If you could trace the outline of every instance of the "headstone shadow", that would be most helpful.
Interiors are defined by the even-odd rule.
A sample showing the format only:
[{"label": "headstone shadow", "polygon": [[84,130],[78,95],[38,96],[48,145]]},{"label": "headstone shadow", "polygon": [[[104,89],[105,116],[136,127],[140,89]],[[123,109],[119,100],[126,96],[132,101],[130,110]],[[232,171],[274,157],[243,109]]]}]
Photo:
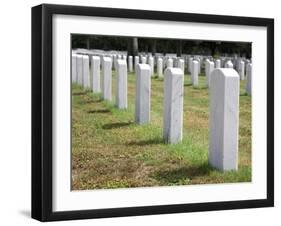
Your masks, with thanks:
[{"label": "headstone shadow", "polygon": [[132,122],[128,121],[130,122],[122,122],[114,123],[104,124],[102,127],[102,128],[107,130],[111,129],[115,129],[128,126],[134,123]]},{"label": "headstone shadow", "polygon": [[128,142],[126,145],[133,146],[143,146],[157,144],[164,144],[164,140],[159,138],[156,138],[154,139],[143,140],[137,141]]},{"label": "headstone shadow", "polygon": [[175,169],[169,170],[160,170],[151,174],[150,177],[151,177],[165,184],[176,184],[186,180],[191,180],[197,177],[209,175],[212,170],[212,168],[208,163],[204,163],[204,164],[197,166],[186,166]]},{"label": "headstone shadow", "polygon": [[111,111],[107,109],[97,109],[93,110],[89,110],[88,112],[89,114],[102,113],[111,113]]}]

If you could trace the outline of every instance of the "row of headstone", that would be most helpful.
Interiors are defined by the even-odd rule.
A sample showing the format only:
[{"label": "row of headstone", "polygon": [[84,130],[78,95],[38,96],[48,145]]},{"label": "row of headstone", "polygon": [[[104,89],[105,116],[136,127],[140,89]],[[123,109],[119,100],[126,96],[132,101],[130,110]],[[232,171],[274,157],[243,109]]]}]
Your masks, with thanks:
[{"label": "row of headstone", "polygon": [[[162,57],[163,63],[162,61],[163,70],[168,67],[180,67],[179,62],[183,60],[183,67],[181,67],[185,75],[185,70],[191,74],[192,74],[192,63],[194,60],[198,61],[198,74],[201,74],[201,69],[205,70],[205,76],[209,74],[206,70],[207,70],[206,66],[203,62],[207,60],[213,61],[215,64],[215,68],[227,67],[232,67],[239,73],[241,81],[245,79],[245,73],[247,66],[251,61],[245,58],[240,58],[235,55],[231,57],[225,57],[221,56],[220,59],[215,59],[211,56],[193,55],[188,55],[184,54],[180,57],[177,57],[177,54],[173,53],[162,54],[160,53],[155,53],[154,56],[150,53],[141,53],[137,56],[128,56],[126,52],[95,50],[90,50],[80,49],[77,51],[87,55],[91,58],[92,55],[96,54],[102,59],[104,56],[111,57],[113,63],[112,68],[116,69],[117,59],[123,59],[127,61],[128,69],[129,72],[133,72],[139,62],[144,63],[149,63],[152,69],[151,73],[154,74],[154,67],[157,67],[157,75],[161,78],[161,68],[158,69],[158,59]],[[207,79],[205,84],[208,84]]]},{"label": "row of headstone", "polygon": [[[146,58],[146,62],[148,62],[148,57],[153,57],[155,66],[158,58],[159,57],[163,58],[165,66],[166,64],[167,59],[172,59],[174,63],[174,67],[176,67],[177,61],[179,59],[183,59],[185,63],[188,67],[187,67],[189,72],[191,73],[191,68],[192,60],[196,60],[199,61],[200,66],[199,71],[200,74],[201,72],[201,68],[205,69],[204,68],[204,63],[203,65],[204,60],[208,59],[211,61],[215,61],[215,60],[212,56],[204,55],[195,55],[181,54],[181,57],[178,57],[176,53],[167,53],[165,54],[161,53],[157,53],[151,54],[153,53],[140,52],[138,56],[141,58],[142,57]],[[86,49],[76,49],[72,52],[75,53],[79,53],[77,54],[88,55],[90,58],[93,54],[94,55],[102,57],[107,56],[111,57],[113,62],[113,68],[115,69],[117,59],[123,59],[127,60],[128,68],[129,71],[130,67],[130,63],[129,56],[127,51],[118,51],[112,50],[108,51],[95,49],[90,50]],[[219,59],[221,60],[221,64],[224,65],[228,60],[232,60],[233,68],[238,72],[240,61],[244,61],[245,67],[247,64],[252,62],[250,60],[245,58],[246,57],[238,57],[238,55],[227,56],[223,56],[226,54],[222,54]],[[132,61],[134,61],[133,57],[135,56],[132,56]]]},{"label": "row of headstone", "polygon": [[[214,69],[214,63],[209,61],[208,74],[210,89],[210,122],[209,161],[212,166],[222,170],[236,170],[238,159],[238,136],[239,114],[239,91],[240,75],[232,68],[220,68]],[[174,144],[182,141],[183,133],[183,109],[184,87],[184,74],[181,68],[181,60],[177,68],[173,67],[168,67],[164,72],[164,103],[163,126],[163,137],[165,142]],[[72,62],[72,66],[74,81],[86,88],[92,87],[94,93],[101,91],[103,100],[112,101],[112,59],[109,57],[103,57],[102,62],[102,75],[100,80],[100,58],[95,56],[91,56],[91,71],[89,74],[89,60],[88,56],[78,55],[73,55]],[[148,64],[136,64],[136,77],[135,122],[139,124],[150,123],[151,72],[151,66]],[[127,98],[127,63],[125,59],[118,59],[116,66],[116,106],[121,109],[125,109],[128,107]],[[198,83],[198,60],[192,60],[192,78],[194,84]],[[247,77],[251,78],[252,68],[250,63],[246,69]],[[101,89],[97,84],[101,79]],[[252,89],[249,85],[248,90]],[[90,81],[92,76],[92,84]]]},{"label": "row of headstone", "polygon": [[[100,63],[94,63],[98,61],[103,61],[104,58],[109,58],[113,61],[112,68],[113,68],[114,63],[117,70],[117,61],[121,59],[127,62],[127,56],[118,55],[111,57],[90,56],[91,68],[91,73],[89,70],[89,55],[73,54],[72,59],[72,66],[73,74],[72,78],[73,82],[77,80],[77,83],[88,89],[91,89],[95,92],[100,92],[101,88],[99,84],[100,76],[94,76],[94,74],[99,74],[98,72],[94,73],[93,71],[97,71],[100,67]],[[184,59],[179,58],[174,62],[172,58],[168,58],[158,57],[156,65],[157,69],[157,75],[159,78],[163,78],[163,72],[165,68],[176,67],[180,68],[184,73],[185,64]],[[251,94],[252,70],[248,70],[251,64],[250,62],[247,62],[246,67],[246,74],[245,71],[245,63],[241,59],[238,61],[238,73],[240,77],[240,80],[244,80],[246,75],[246,79],[247,79],[245,88],[248,95],[252,95]],[[198,86],[198,77],[200,73],[200,62],[199,58],[195,59],[190,57],[188,67],[191,63],[190,69],[188,68],[191,72],[191,81],[193,86]],[[216,68],[221,68],[221,60],[216,58],[215,63],[207,58],[205,60],[205,66],[206,86],[209,87],[210,85],[210,75],[212,71]],[[141,63],[145,64],[148,63],[151,69],[151,75],[154,75],[154,58],[151,56],[147,57],[143,56],[141,58]],[[128,60],[129,67],[128,68],[129,72],[131,72],[136,68],[139,63],[139,56],[134,56],[134,68],[133,65],[133,57],[129,55]],[[225,68],[235,68],[231,60],[227,60],[224,65]],[[164,67],[164,63],[166,59],[166,67]],[[75,70],[78,73],[74,73]]]}]

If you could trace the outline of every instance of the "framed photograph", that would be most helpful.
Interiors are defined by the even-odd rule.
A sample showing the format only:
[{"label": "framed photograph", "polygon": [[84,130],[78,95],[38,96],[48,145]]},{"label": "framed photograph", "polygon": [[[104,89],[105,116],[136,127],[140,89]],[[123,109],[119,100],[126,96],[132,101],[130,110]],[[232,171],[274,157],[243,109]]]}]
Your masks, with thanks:
[{"label": "framed photograph", "polygon": [[41,221],[112,217],[264,207],[274,206],[274,23],[273,19],[138,10],[43,4],[32,8],[32,217]]}]

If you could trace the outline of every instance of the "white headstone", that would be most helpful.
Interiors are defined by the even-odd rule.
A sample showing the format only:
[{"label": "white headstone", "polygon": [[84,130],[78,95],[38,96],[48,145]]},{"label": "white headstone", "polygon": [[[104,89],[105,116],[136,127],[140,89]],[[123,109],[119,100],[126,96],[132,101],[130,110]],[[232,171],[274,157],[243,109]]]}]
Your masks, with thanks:
[{"label": "white headstone", "polygon": [[161,77],[159,78],[163,77],[163,59],[159,57],[157,61],[157,71],[158,77]]},{"label": "white headstone", "polygon": [[101,92],[100,75],[100,57],[96,56],[92,56],[91,59],[91,69],[92,85],[92,89],[94,93],[99,93]]},{"label": "white headstone", "polygon": [[209,71],[209,65],[210,61],[208,58],[205,62],[205,76],[208,77]]},{"label": "white headstone", "polygon": [[135,109],[135,120],[137,124],[149,123],[150,119],[150,106],[151,86],[151,78],[150,80],[151,71],[150,66],[147,64],[138,64],[136,68],[136,93],[135,98],[136,96]]},{"label": "white headstone", "polygon": [[167,143],[177,143],[182,140],[183,120],[183,105],[184,79],[184,75],[182,69],[178,68],[167,68],[164,73],[164,129],[163,133],[164,137],[164,141]]},{"label": "white headstone", "polygon": [[243,61],[242,60],[238,62],[238,66],[239,64],[238,69],[238,70],[240,78],[240,80],[245,80],[245,65]]},{"label": "white headstone", "polygon": [[82,86],[83,84],[83,55],[79,55],[81,54],[77,55],[77,78],[78,80],[77,79],[78,84]]},{"label": "white headstone", "polygon": [[219,59],[218,58],[215,62],[215,68],[221,68],[221,60]]},{"label": "white headstone", "polygon": [[167,68],[172,67],[173,67],[173,59],[169,58],[167,61]]},{"label": "white headstone", "polygon": [[210,85],[210,80],[211,74],[214,69],[214,62],[210,61],[208,65],[208,73],[206,77],[206,84],[208,88]]},{"label": "white headstone", "polygon": [[134,59],[135,60],[134,63],[134,68],[136,72],[136,67],[139,63],[139,56],[135,56]]},{"label": "white headstone", "polygon": [[83,55],[83,87],[87,89],[89,89],[91,87],[90,84],[90,80],[89,65],[89,56],[87,55]]},{"label": "white headstone", "polygon": [[181,69],[183,72],[184,75],[184,67],[185,69],[184,60],[182,59],[178,59],[178,63],[177,67]]},{"label": "white headstone", "polygon": [[197,58],[198,64],[198,74],[202,73],[201,72],[201,62],[200,58]]},{"label": "white headstone", "polygon": [[238,73],[234,69],[228,68],[215,69],[211,74],[210,95],[210,121],[209,162],[212,166],[221,170],[237,170],[238,166],[238,146],[239,112],[239,84],[240,82]]},{"label": "white headstone", "polygon": [[116,69],[117,59],[117,55],[113,55],[112,63],[113,61],[112,65],[112,69],[116,70],[114,69]]},{"label": "white headstone", "polygon": [[112,99],[112,62],[110,57],[104,57],[102,63],[102,97],[104,100],[108,100],[111,101]]},{"label": "white headstone", "polygon": [[133,70],[133,57],[131,56],[128,57],[128,62],[129,72],[132,72]]},{"label": "white headstone", "polygon": [[250,63],[247,64],[246,75],[247,73],[246,77],[247,81],[246,82],[246,86],[245,88],[248,95],[252,95],[252,85],[251,87],[252,79],[252,64]]},{"label": "white headstone", "polygon": [[189,74],[190,73],[192,73],[192,65],[193,59],[194,58],[190,57],[188,63]]},{"label": "white headstone", "polygon": [[141,57],[141,62],[142,64],[146,64],[146,57],[144,56]]},{"label": "white headstone", "polygon": [[151,70],[151,74],[153,77],[154,73],[154,59],[151,55],[148,60],[148,64],[150,65]]},{"label": "white headstone", "polygon": [[127,69],[127,65],[125,60],[117,60],[117,65],[116,84],[116,106],[120,109],[126,109],[127,107]]},{"label": "white headstone", "polygon": [[233,68],[233,65],[231,61],[229,59],[225,64],[225,68]]},{"label": "white headstone", "polygon": [[72,83],[76,83],[77,81],[77,56],[76,54],[72,54]]},{"label": "white headstone", "polygon": [[191,75],[192,85],[194,86],[198,86],[198,68],[199,70],[198,64],[199,64],[197,60],[193,60],[195,61],[192,61],[192,68],[191,72],[192,70]]},{"label": "white headstone", "polygon": [[123,54],[122,59],[126,61],[126,65],[127,63],[127,57],[128,56],[124,55]]}]

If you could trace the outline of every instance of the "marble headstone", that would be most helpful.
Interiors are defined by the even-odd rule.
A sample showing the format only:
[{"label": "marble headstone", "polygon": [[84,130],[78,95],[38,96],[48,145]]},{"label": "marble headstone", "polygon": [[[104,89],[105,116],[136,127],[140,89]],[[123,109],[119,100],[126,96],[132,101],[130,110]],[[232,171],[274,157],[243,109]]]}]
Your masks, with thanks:
[{"label": "marble headstone", "polygon": [[136,93],[135,98],[136,96],[135,103],[135,121],[137,124],[141,124],[148,123],[150,120],[150,106],[151,86],[151,78],[150,80],[151,74],[151,70],[149,65],[147,64],[138,64],[136,68]]},{"label": "marble headstone", "polygon": [[[102,98],[105,100],[111,101],[112,99],[112,62],[110,57],[104,57],[102,63]],[[121,59],[120,57],[119,59]]]},{"label": "marble headstone", "polygon": [[219,68],[221,69],[216,69],[211,73],[210,92],[210,117],[209,154],[209,163],[214,167],[221,170],[237,170],[238,166],[238,154],[239,110],[239,85],[240,81],[238,73],[234,69],[228,68]]},{"label": "marble headstone", "polygon": [[159,78],[163,77],[163,59],[159,57],[157,60],[157,71],[158,77],[161,77]]},{"label": "marble headstone", "polygon": [[199,68],[198,66],[199,62],[197,60],[193,60],[192,63],[191,78],[193,87],[194,86],[198,86],[198,72],[199,74],[198,70]]},{"label": "marble headstone", "polygon": [[99,93],[101,92],[100,75],[100,57],[96,56],[92,56],[91,59],[91,69],[92,85],[92,89],[94,93]]},{"label": "marble headstone", "polygon": [[125,60],[117,60],[117,65],[116,84],[116,104],[117,108],[122,109],[126,109],[128,104],[127,103],[127,65]]},{"label": "marble headstone", "polygon": [[184,75],[182,69],[178,68],[167,68],[164,73],[164,121],[163,119],[164,125],[163,124],[164,132],[163,130],[164,141],[167,143],[177,143],[182,140],[183,120],[183,105],[184,79]]},{"label": "marble headstone", "polygon": [[83,86],[85,89],[89,89],[91,88],[90,83],[90,75],[89,68],[90,70],[89,65],[89,56],[87,55],[83,55]]}]

